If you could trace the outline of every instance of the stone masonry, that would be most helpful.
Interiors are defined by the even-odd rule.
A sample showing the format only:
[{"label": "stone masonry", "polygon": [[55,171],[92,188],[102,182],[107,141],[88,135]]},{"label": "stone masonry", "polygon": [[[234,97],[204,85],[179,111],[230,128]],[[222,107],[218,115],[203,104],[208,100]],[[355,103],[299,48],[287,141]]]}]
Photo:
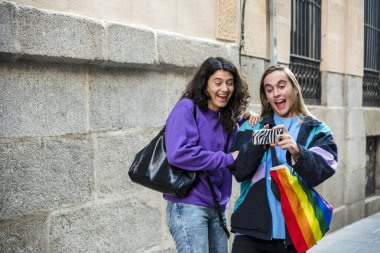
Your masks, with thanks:
[{"label": "stone masonry", "polygon": [[[193,38],[137,26],[130,26],[33,8],[8,2],[0,2],[0,252],[176,252],[166,225],[165,204],[160,194],[132,183],[126,173],[136,152],[141,148],[158,132],[196,67],[209,56],[223,56],[239,64],[239,53],[237,45]],[[380,199],[375,197],[370,200],[364,199],[365,135],[380,135],[380,129],[371,123],[380,120],[379,109],[362,109],[361,104],[361,77],[322,72],[323,106],[310,106],[311,112],[331,126],[339,147],[340,162],[338,173],[318,189],[335,207],[332,231],[380,210]],[[242,69],[248,80],[251,94],[251,109],[258,111],[258,81],[267,64],[266,60],[250,57],[242,57]],[[234,184],[233,202],[238,191],[238,185]]]}]

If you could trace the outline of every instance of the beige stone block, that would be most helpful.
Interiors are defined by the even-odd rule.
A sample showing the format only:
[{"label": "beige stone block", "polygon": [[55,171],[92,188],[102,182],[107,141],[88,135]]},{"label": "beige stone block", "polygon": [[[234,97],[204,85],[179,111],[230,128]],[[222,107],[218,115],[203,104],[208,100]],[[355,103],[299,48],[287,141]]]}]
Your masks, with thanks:
[{"label": "beige stone block", "polygon": [[217,31],[216,35],[217,39],[229,41],[235,42],[238,38],[238,25],[237,21],[238,21],[239,10],[238,1],[232,0],[217,0]]},{"label": "beige stone block", "polygon": [[64,207],[77,205],[89,202],[93,198],[94,178],[94,171],[92,163],[92,148],[88,138],[72,137],[73,133],[70,137],[62,138],[30,138],[23,140],[22,138],[6,141],[3,140],[0,145],[0,221],[16,219],[30,215],[34,216],[43,213],[47,213],[53,210]]},{"label": "beige stone block", "polygon": [[329,127],[332,130],[335,141],[342,141],[346,138],[344,130],[345,128],[345,122],[346,112],[344,108],[342,107],[337,107],[339,108],[333,107],[328,107],[327,109],[325,121],[324,121]]},{"label": "beige stone block", "polygon": [[340,73],[344,73],[344,48],[345,40],[344,36],[345,26],[345,17],[344,19],[345,11],[345,7],[344,0],[334,0],[330,1],[327,1],[327,4],[322,4],[322,9],[321,13],[322,17],[321,31],[322,35],[321,42],[321,71],[329,70],[330,71]]},{"label": "beige stone block", "polygon": [[14,28],[16,32],[15,39],[18,51],[16,54],[22,55],[12,57],[28,58],[41,60],[41,56],[50,60],[62,62],[68,62],[74,59],[80,60],[80,62],[86,62],[97,59],[104,59],[103,51],[104,43],[104,26],[99,22],[78,16],[70,15],[63,15],[62,13],[46,11],[21,5],[19,5],[15,16],[13,22],[19,24]]},{"label": "beige stone block", "polygon": [[239,67],[240,63],[239,59],[242,57],[240,57],[239,46],[237,44],[233,44],[229,43],[231,44],[226,45],[227,53],[227,58],[231,61],[238,67]]},{"label": "beige stone block", "polygon": [[[345,16],[345,9],[346,5],[345,0],[329,0],[331,1],[327,1],[327,6],[326,4],[327,10],[327,14],[326,12],[327,17],[325,16],[321,18],[328,18],[328,21],[330,21],[329,30],[329,32],[338,34],[344,31],[345,22],[344,18]],[[323,3],[321,7],[325,6]]]},{"label": "beige stone block", "polygon": [[258,0],[255,0],[246,2],[245,17],[245,45],[243,53],[250,56],[254,56],[260,58],[269,59],[269,37],[268,39],[269,20],[267,16],[267,8],[266,1]]},{"label": "beige stone block", "polygon": [[327,70],[340,73],[344,73],[352,75],[362,76],[364,44],[363,45],[364,27],[364,4],[363,0],[358,1],[352,0],[347,1],[341,0],[335,0],[331,1],[326,1],[327,4],[322,4],[322,55],[321,70]]},{"label": "beige stone block", "polygon": [[15,2],[19,4],[23,4],[31,6],[38,8],[49,10],[64,11],[68,11],[69,7],[69,1],[51,0],[47,1],[35,0],[13,0],[13,2]]},{"label": "beige stone block", "polygon": [[155,62],[157,51],[155,37],[155,32],[150,29],[144,29],[131,26],[127,26],[113,23],[106,23],[106,40],[105,51],[106,49],[107,60],[116,64],[122,63],[143,64],[152,64]]},{"label": "beige stone block", "polygon": [[290,59],[290,50],[291,36],[290,38],[291,30],[291,1],[285,0],[278,0],[277,13],[277,44],[278,62],[284,63],[288,64]]},{"label": "beige stone block", "polygon": [[49,232],[48,233],[47,216],[30,216],[26,218],[22,219],[14,220],[10,222],[0,222],[0,245],[1,252],[32,252],[30,253],[39,252],[46,252],[48,240],[46,240],[46,236]]},{"label": "beige stone block", "polygon": [[333,209],[333,216],[330,225],[330,229],[327,233],[331,233],[341,228],[346,225],[346,222],[347,210],[346,206],[343,205]]},{"label": "beige stone block", "polygon": [[[364,60],[364,42],[363,44],[364,38],[361,39],[363,40],[358,41],[347,39],[347,48],[344,53],[345,57],[345,73],[362,77],[363,76]],[[363,33],[364,35],[364,31],[362,31]]]},{"label": "beige stone block", "polygon": [[177,0],[162,0],[158,1],[144,0],[131,0],[131,22],[135,24],[140,24],[148,26],[157,29],[170,31],[175,32],[177,28]]},{"label": "beige stone block", "polygon": [[361,77],[349,75],[345,75],[344,79],[345,87],[345,93],[346,91],[345,98],[345,106],[350,107],[362,107],[362,103],[363,85],[363,80]]},{"label": "beige stone block", "polygon": [[338,207],[342,205],[344,205],[344,197],[345,191],[344,193],[345,174],[344,169],[339,166],[335,174],[317,187],[316,188],[316,189],[323,197],[325,199],[334,207]]},{"label": "beige stone block", "polygon": [[364,19],[364,0],[348,0],[345,9],[346,7],[345,25],[346,23],[345,31],[346,35],[345,46],[346,50],[345,50],[344,54],[346,58],[345,63],[345,73],[353,75],[362,76],[363,74],[364,45],[364,25],[363,27]]},{"label": "beige stone block", "polygon": [[160,214],[159,210],[155,209],[136,199],[116,199],[106,202],[92,203],[83,207],[75,208],[69,208],[65,210],[54,212],[51,218],[50,234],[49,235],[51,252],[144,252],[145,249],[154,247],[160,243],[161,237],[161,229]]},{"label": "beige stone block", "polygon": [[349,35],[348,37],[353,41],[359,41],[363,39],[364,29],[363,22],[364,24],[364,0],[350,0],[346,1],[346,6],[348,10],[348,20],[346,17],[347,31]]},{"label": "beige stone block", "polygon": [[373,197],[366,198],[365,201],[365,215],[366,217],[377,213],[380,212],[380,196],[371,196]]},{"label": "beige stone block", "polygon": [[347,205],[347,214],[346,225],[350,224],[361,219],[365,217],[365,203],[364,199],[362,199],[350,205]]},{"label": "beige stone block", "polygon": [[[90,100],[89,106],[90,110],[90,127],[91,131],[105,131],[125,129],[131,127],[161,127],[164,123],[167,107],[166,103],[167,99],[166,95],[168,91],[162,86],[166,87],[166,74],[158,72],[142,72],[136,69],[114,69],[96,69],[93,74],[93,78],[91,81],[91,91],[89,96]],[[145,97],[149,93],[149,101],[135,98]]]},{"label": "beige stone block", "polygon": [[319,120],[325,122],[328,111],[327,107],[318,106],[308,105],[307,107],[312,115],[313,115]]},{"label": "beige stone block", "polygon": [[153,246],[160,249],[158,252],[176,253],[175,243],[169,231],[169,229],[166,223],[167,222],[166,217],[166,211],[167,201],[163,199],[162,193],[157,192],[145,187],[135,184],[136,189],[140,189],[134,193],[127,195],[130,199],[138,201],[142,203],[148,207],[159,211],[160,215],[159,221],[161,225],[156,233],[160,234],[160,242]]},{"label": "beige stone block", "polygon": [[232,47],[226,47],[225,44],[217,42],[218,43],[213,42],[209,40],[204,40],[196,39],[186,36],[181,36],[177,34],[170,33],[164,32],[157,32],[157,54],[158,64],[173,65],[180,67],[198,68],[205,60],[211,56],[220,56],[229,58],[230,55],[232,55]]},{"label": "beige stone block", "polygon": [[49,136],[62,135],[70,133],[83,133],[87,131],[86,114],[87,116],[85,96],[86,98],[84,67],[78,66],[72,66],[60,64],[46,64],[27,62],[12,63],[6,62],[2,62],[0,67],[0,136],[4,138],[12,138],[28,136]]},{"label": "beige stone block", "polygon": [[[328,44],[329,42],[329,45],[326,54],[322,53],[322,58],[323,60],[321,64],[321,70],[328,70],[332,72],[340,73],[344,73],[345,60],[344,53],[344,47],[341,45],[344,45],[345,41],[344,37],[338,34],[330,34]],[[324,51],[323,48],[322,51]]]},{"label": "beige stone block", "polygon": [[[260,99],[260,95],[259,95],[261,76],[264,72],[266,68],[266,63],[264,60],[256,58],[248,57],[242,57],[242,65],[241,70],[242,74],[246,77],[248,83],[248,87],[250,96],[250,101],[251,103],[260,105],[261,104]],[[255,112],[260,113],[260,109]]]},{"label": "beige stone block", "polygon": [[12,2],[14,2],[31,6],[47,10],[58,11],[73,14],[81,15],[86,16],[90,18],[100,19],[117,22],[126,23],[130,23],[130,0],[115,0],[109,1],[95,0],[91,1],[81,0],[49,0],[45,1],[37,0],[16,0]]},{"label": "beige stone block", "polygon": [[68,0],[64,1],[56,1],[59,2],[67,2],[67,9],[62,10],[69,13],[73,13],[86,16],[92,18],[116,22],[120,23],[129,24],[131,21],[130,12],[131,14],[130,0],[114,0],[110,1],[94,0],[90,1],[82,0]]},{"label": "beige stone block", "polygon": [[[116,22],[120,22],[128,25],[131,21],[131,0],[118,0],[106,1],[100,0],[92,1],[80,0],[86,3],[91,11],[92,11],[91,15],[94,15],[97,19],[108,20]],[[70,5],[78,1],[76,0],[70,0]]]},{"label": "beige stone block", "polygon": [[363,136],[363,138],[354,139],[350,140],[350,139],[346,141],[344,148],[345,149],[341,151],[346,153],[345,165],[347,169],[347,171],[350,171],[358,169],[362,169],[365,167],[366,161],[365,156],[366,140]]},{"label": "beige stone block", "polygon": [[193,74],[189,71],[190,72],[178,74],[180,73],[173,74],[175,73],[167,73],[168,95],[167,115],[169,115],[170,111],[179,100],[187,84],[191,79]]},{"label": "beige stone block", "polygon": [[136,153],[149,143],[161,128],[139,128],[137,129],[130,129],[116,133],[98,134],[94,137],[95,154],[94,161],[96,180],[95,190],[98,195],[106,196],[112,194],[129,194],[142,191],[142,187],[132,182],[128,175],[128,171]]},{"label": "beige stone block", "polygon": [[[359,201],[364,201],[365,189],[365,168],[361,168],[361,169],[352,170],[348,169],[345,173],[345,178],[344,195],[345,193],[344,200],[345,204],[351,204],[356,203]],[[364,211],[364,204],[362,207]]]},{"label": "beige stone block", "polygon": [[325,71],[321,71],[321,104],[325,106],[343,106],[344,104],[344,91],[345,93],[344,84],[344,76],[340,74]]},{"label": "beige stone block", "polygon": [[365,107],[361,110],[363,110],[364,123],[365,129],[365,135],[368,136],[373,136],[380,135],[380,129],[379,124],[375,124],[376,122],[379,123],[380,121],[380,108],[371,107]]},{"label": "beige stone block", "polygon": [[345,133],[347,138],[351,140],[355,138],[363,138],[365,135],[365,129],[363,112],[362,108],[351,108],[347,110],[346,114],[346,118]]},{"label": "beige stone block", "polygon": [[186,35],[199,37],[211,39],[215,39],[216,33],[216,0],[209,1],[199,0],[195,0],[191,1],[177,1],[177,28],[176,32]]}]

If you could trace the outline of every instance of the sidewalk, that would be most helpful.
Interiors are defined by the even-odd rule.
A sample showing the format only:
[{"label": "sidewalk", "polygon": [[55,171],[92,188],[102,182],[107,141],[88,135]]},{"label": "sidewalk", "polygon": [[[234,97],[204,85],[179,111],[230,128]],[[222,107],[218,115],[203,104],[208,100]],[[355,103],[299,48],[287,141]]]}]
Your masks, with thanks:
[{"label": "sidewalk", "polygon": [[365,218],[347,226],[343,227],[343,228],[325,236],[321,241],[310,250],[306,253],[380,253],[380,212],[373,215]]}]

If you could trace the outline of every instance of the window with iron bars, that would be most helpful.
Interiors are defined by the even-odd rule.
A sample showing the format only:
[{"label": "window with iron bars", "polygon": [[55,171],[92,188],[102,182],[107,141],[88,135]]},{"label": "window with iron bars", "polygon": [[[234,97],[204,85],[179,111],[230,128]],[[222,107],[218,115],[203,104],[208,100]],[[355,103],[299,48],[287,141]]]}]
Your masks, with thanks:
[{"label": "window with iron bars", "polygon": [[379,171],[377,167],[377,162],[378,158],[376,157],[378,146],[379,136],[367,136],[366,141],[366,164],[365,185],[365,196],[367,197],[376,194],[378,191],[379,182],[376,181],[376,174],[380,172]]},{"label": "window with iron bars", "polygon": [[301,86],[302,92],[304,99],[307,104],[320,104],[321,100],[321,78],[320,69],[321,47],[321,0],[292,0],[291,9],[291,46],[290,63],[289,67],[295,75]]},{"label": "window with iron bars", "polygon": [[363,106],[374,107],[380,107],[380,38],[380,1],[376,0],[365,0],[364,12],[364,65],[363,88]]}]

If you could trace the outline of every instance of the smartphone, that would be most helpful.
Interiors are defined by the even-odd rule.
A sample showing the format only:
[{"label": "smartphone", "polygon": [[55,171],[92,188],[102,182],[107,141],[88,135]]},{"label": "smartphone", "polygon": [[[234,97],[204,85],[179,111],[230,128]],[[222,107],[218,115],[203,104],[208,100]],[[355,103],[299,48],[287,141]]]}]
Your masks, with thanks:
[{"label": "smartphone", "polygon": [[253,131],[252,138],[253,144],[256,145],[263,145],[270,144],[275,142],[276,135],[284,134],[283,133],[283,129],[281,128],[277,128],[279,129],[265,129],[257,130]]}]

